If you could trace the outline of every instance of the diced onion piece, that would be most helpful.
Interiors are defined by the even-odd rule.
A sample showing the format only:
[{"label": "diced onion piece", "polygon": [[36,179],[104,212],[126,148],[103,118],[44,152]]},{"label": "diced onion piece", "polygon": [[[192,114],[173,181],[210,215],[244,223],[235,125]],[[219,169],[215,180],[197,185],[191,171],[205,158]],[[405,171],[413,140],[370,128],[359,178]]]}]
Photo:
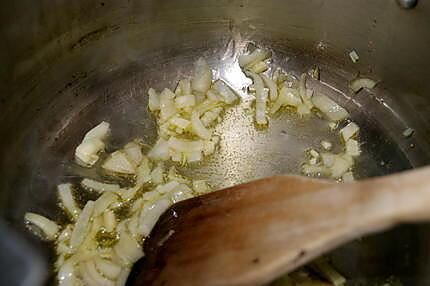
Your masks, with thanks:
[{"label": "diced onion piece", "polygon": [[207,129],[202,122],[201,122],[199,113],[195,111],[194,111],[191,116],[191,124],[193,132],[199,137],[203,139],[208,139],[210,138],[212,134],[211,130]]},{"label": "diced onion piece", "polygon": [[175,137],[171,137],[168,141],[168,147],[172,149],[181,152],[188,152],[190,153],[196,151],[202,151],[204,147],[203,142],[204,141],[198,140],[194,140],[180,139]]},{"label": "diced onion piece", "polygon": [[260,75],[260,76],[263,80],[266,87],[269,88],[269,97],[271,101],[275,101],[278,97],[278,89],[276,83],[271,79],[267,76],[263,74]]},{"label": "diced onion piece", "polygon": [[191,81],[188,79],[181,79],[178,84],[176,89],[175,90],[175,94],[180,95],[187,95],[191,94],[192,90],[191,89]]},{"label": "diced onion piece", "polygon": [[281,88],[279,95],[277,99],[271,108],[271,113],[273,114],[277,112],[281,107],[286,106],[290,106],[297,107],[302,104],[302,101],[298,93],[297,89],[294,89],[285,86]]},{"label": "diced onion piece", "polygon": [[137,260],[143,256],[143,253],[141,247],[132,236],[131,236],[126,228],[123,228],[120,234],[120,238],[114,247],[114,252],[121,260],[124,265],[130,265],[137,261]]},{"label": "diced onion piece", "polygon": [[129,158],[126,154],[126,153],[120,150],[118,150],[109,155],[109,156],[105,161],[102,166],[103,169],[109,172],[121,174],[135,174],[136,169],[136,165]]},{"label": "diced onion piece", "polygon": [[359,130],[359,128],[357,124],[353,122],[350,122],[350,123],[340,130],[340,133],[344,142],[346,142],[350,139],[356,136]]},{"label": "diced onion piece", "polygon": [[102,141],[106,139],[110,133],[110,125],[108,122],[102,121],[101,123],[96,126],[86,133],[83,139],[83,141],[84,141],[96,138],[97,139],[102,140]]},{"label": "diced onion piece", "polygon": [[323,148],[323,149],[328,151],[331,150],[332,146],[332,143],[328,141],[324,140],[322,142],[321,140],[321,145]]},{"label": "diced onion piece", "polygon": [[322,94],[315,94],[312,98],[312,102],[318,110],[319,110],[331,121],[337,122],[342,120],[348,117],[349,115],[347,111],[342,107],[328,97]]},{"label": "diced onion piece", "polygon": [[266,50],[256,49],[251,53],[246,55],[241,55],[239,58],[239,63],[240,67],[245,68],[249,67],[253,65],[258,62],[263,61],[267,59],[271,56],[271,52]]},{"label": "diced onion piece", "polygon": [[145,237],[148,236],[160,216],[171,206],[171,201],[165,198],[160,199],[154,202],[145,204],[141,212],[139,223],[139,233]]},{"label": "diced onion piece", "polygon": [[196,105],[196,100],[194,95],[190,94],[185,94],[187,95],[177,96],[175,99],[175,104],[178,109],[183,109],[188,107],[192,107]]},{"label": "diced onion piece", "polygon": [[142,187],[143,185],[151,180],[151,169],[149,160],[147,157],[143,157],[143,158],[139,167],[137,168],[136,173],[136,186],[138,187]]},{"label": "diced onion piece", "polygon": [[413,135],[414,131],[414,129],[410,128],[405,129],[402,133],[402,135],[406,138],[411,137]]},{"label": "diced onion piece", "polygon": [[86,178],[81,181],[81,186],[85,188],[86,189],[98,192],[120,192],[121,190],[120,185],[116,184],[105,183],[90,179]]},{"label": "diced onion piece", "polygon": [[191,82],[192,90],[197,92],[201,94],[206,94],[210,87],[212,82],[212,73],[205,59],[204,58],[200,58],[195,62],[194,67],[193,77]]},{"label": "diced onion piece", "polygon": [[301,168],[301,172],[306,175],[311,176],[326,176],[330,174],[330,170],[327,167],[318,165],[303,164]]},{"label": "diced onion piece", "polygon": [[160,122],[162,123],[166,121],[175,114],[176,114],[175,101],[174,103],[175,94],[170,90],[166,88],[161,92],[160,97]]},{"label": "diced onion piece", "polygon": [[329,281],[330,281],[331,285],[336,286],[340,286],[345,285],[346,281],[345,277],[344,277],[333,268],[328,262],[323,259],[318,259],[309,266],[316,272]]},{"label": "diced onion piece", "polygon": [[59,198],[62,205],[67,213],[75,220],[76,220],[81,210],[80,209],[77,205],[77,204],[73,195],[72,188],[72,184],[68,183],[64,183],[66,184],[61,184],[57,186]]},{"label": "diced onion piece", "polygon": [[258,62],[247,68],[249,69],[249,70],[254,72],[258,74],[264,72],[269,69],[269,65],[265,62],[263,61],[259,61],[261,62]]},{"label": "diced onion piece", "polygon": [[202,152],[200,151],[192,151],[194,152],[185,153],[185,160],[190,163],[194,162],[198,162],[202,160]]},{"label": "diced onion piece", "polygon": [[175,181],[184,184],[189,184],[190,182],[190,180],[177,173],[177,171],[175,167],[173,166],[169,169],[167,177],[170,181]]},{"label": "diced onion piece", "polygon": [[141,147],[138,143],[134,142],[129,142],[131,143],[126,144],[123,149],[128,158],[136,166],[140,164],[143,157],[142,149]]},{"label": "diced onion piece", "polygon": [[201,117],[200,119],[204,126],[208,127],[209,126],[216,120],[220,118],[220,115],[224,109],[222,107],[218,107],[204,113]]},{"label": "diced onion piece", "polygon": [[151,180],[153,184],[160,184],[164,182],[164,164],[160,163],[159,163],[156,168],[153,169],[151,173]]},{"label": "diced onion piece", "polygon": [[207,95],[208,100],[210,100],[216,102],[223,100],[216,90],[212,89],[211,89],[207,92],[206,96]]},{"label": "diced onion piece", "polygon": [[198,194],[203,194],[207,193],[211,191],[211,189],[208,185],[205,180],[193,180],[192,186],[194,191]]},{"label": "diced onion piece", "polygon": [[313,95],[313,91],[311,90],[306,89],[306,84],[307,74],[305,73],[303,73],[300,78],[298,92],[299,90],[299,94],[303,102],[308,108],[309,110],[312,109],[314,104],[313,104],[311,99]]},{"label": "diced onion piece", "polygon": [[75,274],[75,262],[73,258],[74,257],[70,258],[61,265],[58,271],[57,277],[58,283],[59,286],[71,286],[80,285],[76,282],[78,282],[77,278]]},{"label": "diced onion piece", "polygon": [[351,182],[355,180],[355,179],[352,172],[347,172],[343,174],[342,177],[342,181],[345,182]]},{"label": "diced onion piece", "polygon": [[160,137],[148,154],[148,157],[154,160],[168,160],[169,158],[168,142],[165,140],[161,138]]},{"label": "diced onion piece", "polygon": [[175,204],[176,203],[193,197],[193,194],[191,193],[191,189],[187,186],[183,184],[181,184],[173,190],[170,194],[170,198],[173,204],[174,203]]},{"label": "diced onion piece", "polygon": [[171,124],[178,128],[183,129],[187,129],[190,124],[190,121],[181,117],[177,116],[175,116],[169,120],[170,124]]},{"label": "diced onion piece", "polygon": [[95,258],[95,265],[99,272],[100,271],[102,275],[109,279],[114,280],[118,277],[122,269],[122,267],[111,261],[100,257],[96,257],[98,258]]},{"label": "diced onion piece", "polygon": [[53,221],[45,217],[35,213],[27,212],[24,217],[26,222],[36,226],[37,227],[42,231],[46,239],[50,240],[54,240],[59,230],[59,226]]},{"label": "diced onion piece", "polygon": [[172,191],[177,187],[179,186],[179,183],[176,181],[171,181],[165,184],[161,184],[157,186],[155,190],[161,194],[163,194],[168,193]]},{"label": "diced onion piece", "polygon": [[153,111],[152,112],[160,110],[160,100],[159,96],[156,91],[152,88],[151,87],[148,91],[149,99],[148,108],[149,106],[150,111]]},{"label": "diced onion piece", "polygon": [[359,56],[355,50],[352,50],[349,54],[349,56],[351,59],[353,63],[354,63],[358,62],[359,58]]},{"label": "diced onion piece", "polygon": [[319,152],[314,149],[313,150],[312,148],[308,150],[308,153],[310,157],[315,158],[319,158],[320,156]]},{"label": "diced onion piece", "polygon": [[323,165],[327,167],[332,167],[334,164],[336,155],[331,153],[322,153],[320,154]]},{"label": "diced onion piece", "polygon": [[329,122],[328,125],[330,130],[333,131],[337,129],[338,125],[336,122]]},{"label": "diced onion piece", "polygon": [[113,193],[109,192],[105,192],[96,200],[94,205],[93,216],[96,217],[103,213],[104,211],[108,209],[108,207],[116,203],[118,203],[118,196]]},{"label": "diced onion piece", "polygon": [[203,153],[205,156],[210,155],[214,153],[216,148],[218,145],[220,141],[220,138],[217,136],[213,136],[211,139],[204,142]]},{"label": "diced onion piece", "polygon": [[311,114],[311,109],[305,104],[300,104],[297,108],[297,113],[302,116],[308,115]]},{"label": "diced onion piece", "polygon": [[359,156],[361,153],[360,147],[358,141],[353,139],[349,139],[345,144],[346,152],[346,154],[351,155],[349,156],[355,157]]},{"label": "diced onion piece", "polygon": [[376,86],[376,82],[374,80],[367,78],[357,78],[352,81],[351,82],[349,86],[353,92],[358,93],[362,88],[372,89]]},{"label": "diced onion piece", "polygon": [[228,104],[232,104],[237,98],[237,96],[235,94],[231,89],[224,81],[218,80],[214,83],[213,87],[221,96],[224,102]]},{"label": "diced onion piece", "polygon": [[96,138],[92,138],[84,141],[76,148],[75,153],[76,162],[80,165],[86,167],[90,167],[92,166],[98,161],[99,157],[97,154],[105,148],[105,144],[100,139]]},{"label": "diced onion piece", "polygon": [[332,166],[330,168],[331,173],[331,177],[337,179],[339,178],[351,168],[353,163],[350,159],[345,156],[336,155],[334,158],[334,162]]},{"label": "diced onion piece", "polygon": [[114,231],[117,224],[115,213],[111,210],[106,210],[103,214],[103,225],[108,233]]},{"label": "diced onion piece", "polygon": [[256,101],[256,120],[257,124],[263,124],[261,125],[267,124],[266,111],[266,105],[268,94],[268,93],[264,88],[264,86],[263,81],[259,75],[253,72],[247,70],[246,75],[252,78],[253,80],[253,84],[256,90],[256,95],[255,93]]},{"label": "diced onion piece", "polygon": [[75,249],[80,246],[80,245],[84,240],[89,230],[91,225],[90,220],[92,216],[94,208],[94,202],[92,201],[88,201],[85,206],[78,218],[76,222],[75,226],[71,235],[70,242],[70,248]]}]

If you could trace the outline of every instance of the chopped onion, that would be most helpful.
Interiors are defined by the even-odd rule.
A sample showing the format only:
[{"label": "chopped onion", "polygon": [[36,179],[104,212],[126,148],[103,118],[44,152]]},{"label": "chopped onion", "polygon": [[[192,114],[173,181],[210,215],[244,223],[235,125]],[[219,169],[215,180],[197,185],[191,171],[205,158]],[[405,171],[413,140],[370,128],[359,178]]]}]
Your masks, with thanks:
[{"label": "chopped onion", "polygon": [[80,245],[84,240],[90,228],[90,220],[93,213],[94,207],[94,202],[92,201],[88,201],[85,206],[78,218],[76,222],[75,226],[71,235],[70,242],[70,248],[75,249],[80,246]]},{"label": "chopped onion", "polygon": [[267,124],[266,111],[266,105],[268,94],[268,93],[264,88],[264,86],[263,81],[259,75],[253,72],[247,70],[246,74],[253,79],[253,83],[256,90],[256,120],[257,124],[261,124],[262,125]]},{"label": "chopped onion", "polygon": [[160,216],[169,208],[171,204],[170,200],[165,198],[161,199],[151,203],[145,204],[142,210],[139,221],[139,233],[145,237],[148,236]]},{"label": "chopped onion", "polygon": [[175,137],[171,137],[168,141],[168,147],[172,149],[181,152],[187,152],[202,151],[204,146],[203,147],[203,142],[200,140],[194,140],[180,139]]},{"label": "chopped onion", "polygon": [[[298,92],[299,90],[299,94],[303,102],[303,104],[307,106],[307,108],[309,111],[310,113],[310,110],[313,106],[313,104],[311,100],[313,93],[313,91],[311,90],[307,90],[306,88],[306,84],[307,74],[305,73],[303,73],[300,78]],[[304,110],[305,110],[305,108],[301,108]],[[306,112],[303,114],[307,114]]]},{"label": "chopped onion", "polygon": [[239,58],[239,63],[240,67],[245,68],[251,67],[253,65],[258,62],[263,61],[267,59],[271,56],[271,52],[269,51],[259,49],[255,49],[253,52],[247,55],[241,55]]},{"label": "chopped onion", "polygon": [[172,91],[166,88],[161,92],[160,97],[160,122],[162,123],[166,121],[172,116],[176,114],[176,110],[174,101],[175,95]]},{"label": "chopped onion", "polygon": [[322,142],[321,140],[321,145],[323,148],[324,149],[328,151],[331,150],[332,146],[332,145],[333,144],[328,141],[323,140]]},{"label": "chopped onion", "polygon": [[108,207],[118,202],[118,196],[113,193],[109,192],[105,192],[96,200],[94,205],[93,216],[96,217],[103,213],[104,211],[108,209]]},{"label": "chopped onion", "polygon": [[345,182],[351,182],[355,180],[352,172],[347,172],[343,174],[342,177],[342,181]]},{"label": "chopped onion", "polygon": [[207,63],[204,58],[199,58],[195,63],[194,68],[193,77],[191,82],[192,90],[197,92],[201,94],[206,94],[210,87],[212,82],[212,73]]},{"label": "chopped onion", "polygon": [[191,116],[191,124],[193,132],[199,137],[203,139],[208,139],[210,138],[212,134],[211,130],[207,129],[202,122],[201,122],[199,113],[195,111],[194,111]]},{"label": "chopped onion", "polygon": [[150,111],[153,111],[152,112],[160,110],[160,100],[159,96],[156,91],[152,88],[151,87],[148,91],[149,99],[148,108],[149,106]]},{"label": "chopped onion", "polygon": [[188,107],[192,107],[196,105],[196,100],[194,95],[190,94],[185,94],[187,95],[177,96],[175,99],[175,104],[178,109],[183,109]]},{"label": "chopped onion", "polygon": [[349,139],[345,144],[346,150],[346,154],[351,155],[349,156],[355,157],[359,156],[361,153],[360,147],[358,141],[353,139]]},{"label": "chopped onion", "polygon": [[126,174],[128,175],[135,174],[136,169],[136,165],[129,158],[126,153],[120,150],[118,150],[109,155],[109,156],[105,161],[102,166],[103,169],[109,172],[119,174]]},{"label": "chopped onion", "polygon": [[359,58],[359,56],[355,50],[352,50],[349,54],[350,57],[353,63],[354,63],[358,62]]},{"label": "chopped onion", "polygon": [[59,196],[61,204],[62,204],[66,212],[75,220],[76,220],[81,210],[80,209],[77,205],[72,192],[72,184],[68,183],[64,183],[66,184],[61,184],[57,186]]},{"label": "chopped onion", "polygon": [[190,163],[195,162],[201,161],[203,156],[201,151],[192,151],[194,152],[184,153],[185,160]]},{"label": "chopped onion", "polygon": [[136,173],[136,186],[138,187],[142,187],[143,185],[151,180],[151,170],[150,163],[148,158],[144,156],[139,167],[137,168]]},{"label": "chopped onion", "polygon": [[331,173],[331,177],[334,178],[338,179],[352,167],[353,162],[351,162],[348,158],[344,156],[336,155],[334,158],[334,162],[332,166],[330,168]]},{"label": "chopped onion", "polygon": [[330,120],[336,122],[340,121],[348,117],[349,115],[347,111],[342,107],[328,97],[322,94],[315,94],[312,98],[312,102],[318,110],[319,110]]},{"label": "chopped onion", "polygon": [[102,121],[102,122],[93,128],[85,134],[83,141],[94,139],[96,138],[97,139],[102,140],[102,141],[106,139],[110,133],[110,125],[108,122]]},{"label": "chopped onion", "polygon": [[127,156],[130,161],[136,166],[137,166],[140,164],[143,157],[142,149],[140,145],[138,143],[134,142],[130,142],[124,146],[124,152]]},{"label": "chopped onion", "polygon": [[181,79],[179,82],[175,91],[175,94],[180,95],[190,95],[192,91],[191,86],[191,81],[188,79]]},{"label": "chopped onion", "polygon": [[148,157],[154,160],[168,160],[169,158],[168,142],[165,140],[161,138],[158,139],[158,140],[149,152],[148,155]]},{"label": "chopped onion", "polygon": [[80,285],[78,284],[77,283],[77,279],[75,273],[75,261],[72,257],[62,264],[58,271],[57,277],[58,283],[59,286],[71,286]]},{"label": "chopped onion", "polygon": [[35,213],[27,212],[24,218],[26,222],[36,226],[42,231],[46,239],[50,240],[54,240],[59,230],[59,226],[56,223],[49,219],[45,217]]},{"label": "chopped onion", "polygon": [[372,89],[376,86],[376,82],[374,80],[367,78],[356,78],[351,82],[349,86],[350,86],[351,90],[357,93],[363,88]]},{"label": "chopped onion", "polygon": [[97,154],[105,148],[105,145],[100,139],[96,138],[92,138],[94,139],[89,139],[85,141],[84,141],[76,148],[75,153],[76,162],[80,165],[86,167],[90,167],[92,166],[98,161],[99,157]]},{"label": "chopped onion", "polygon": [[271,101],[275,101],[278,97],[278,89],[276,83],[271,79],[267,76],[263,74],[260,75],[260,76],[263,80],[266,87],[269,88],[269,97]]},{"label": "chopped onion", "polygon": [[220,138],[217,136],[213,136],[211,139],[204,142],[203,153],[205,156],[210,155],[214,153],[216,148],[218,145],[220,141]]},{"label": "chopped onion", "polygon": [[190,180],[184,177],[177,173],[177,171],[175,167],[173,166],[171,166],[168,172],[167,178],[171,181],[175,181],[179,183],[185,184],[189,184],[190,182]]},{"label": "chopped onion", "polygon": [[143,256],[143,251],[142,253],[141,247],[136,241],[128,232],[125,227],[120,234],[120,238],[114,247],[115,254],[120,258],[123,264],[127,266],[132,264],[136,261]]},{"label": "chopped onion", "polygon": [[111,210],[106,210],[103,214],[103,224],[107,232],[111,232],[114,231],[117,224],[116,218],[115,217],[115,213]]},{"label": "chopped onion", "polygon": [[357,135],[359,128],[357,124],[353,122],[350,122],[350,123],[340,130],[340,133],[344,142],[346,142],[350,139]]},{"label": "chopped onion", "polygon": [[402,135],[407,138],[412,136],[414,132],[414,129],[410,128],[405,129],[402,134]]},{"label": "chopped onion", "polygon": [[193,197],[193,194],[191,193],[191,189],[187,186],[183,184],[181,184],[170,194],[170,198],[173,204]]},{"label": "chopped onion", "polygon": [[298,93],[297,89],[290,88],[285,86],[281,88],[278,98],[275,102],[271,109],[271,113],[273,114],[277,112],[281,107],[286,106],[290,106],[297,107],[302,104],[302,101]]},{"label": "chopped onion", "polygon": [[151,175],[151,180],[153,184],[160,184],[164,182],[164,174],[163,176],[164,170],[164,164],[163,164],[160,162],[157,166],[157,167],[152,170]]},{"label": "chopped onion", "polygon": [[123,268],[116,282],[115,286],[125,286],[130,272],[132,270],[129,268]]},{"label": "chopped onion", "polygon": [[221,96],[224,102],[228,104],[232,104],[237,98],[237,97],[233,91],[231,89],[224,81],[218,80],[216,82],[215,80],[213,87]]},{"label": "chopped onion", "polygon": [[171,181],[165,184],[162,184],[158,185],[155,189],[155,191],[160,192],[158,193],[163,194],[168,193],[172,191],[177,187],[179,186],[179,183],[176,181]]},{"label": "chopped onion", "polygon": [[311,109],[307,106],[309,105],[304,104],[300,104],[297,108],[297,113],[302,116],[311,114]]},{"label": "chopped onion", "polygon": [[82,188],[83,187],[86,189],[98,192],[114,192],[119,193],[121,190],[120,186],[117,184],[104,183],[94,180],[86,178],[81,181]]},{"label": "chopped onion", "polygon": [[88,260],[84,262],[79,264],[79,269],[80,275],[85,285],[92,286],[115,286],[115,283],[113,281],[106,278],[101,275],[97,270],[95,266],[95,264],[93,260]]},{"label": "chopped onion", "polygon": [[330,174],[330,170],[326,167],[324,166],[305,164],[303,164],[302,167],[302,173],[309,176],[326,176]]},{"label": "chopped onion", "polygon": [[207,127],[211,125],[214,121],[220,118],[220,115],[224,109],[221,107],[217,107],[204,113],[202,117],[200,119],[204,126]]},{"label": "chopped onion", "polygon": [[207,193],[211,191],[211,189],[208,185],[205,180],[193,180],[192,187],[193,185],[193,190],[198,194],[203,194]]}]

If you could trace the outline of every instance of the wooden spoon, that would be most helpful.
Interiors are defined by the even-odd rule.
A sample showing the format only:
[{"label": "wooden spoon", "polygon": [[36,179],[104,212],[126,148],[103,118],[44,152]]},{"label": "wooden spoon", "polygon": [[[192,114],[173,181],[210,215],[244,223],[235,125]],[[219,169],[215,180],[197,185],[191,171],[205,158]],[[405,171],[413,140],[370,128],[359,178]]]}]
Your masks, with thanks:
[{"label": "wooden spoon", "polygon": [[129,285],[173,285],[177,286],[228,285],[264,285],[283,274],[296,268],[316,257],[346,242],[366,234],[386,229],[400,223],[415,222],[430,218],[430,167],[379,178],[344,184],[295,176],[276,176],[236,186],[175,204],[162,216],[144,245],[145,257],[136,264],[129,279]]}]

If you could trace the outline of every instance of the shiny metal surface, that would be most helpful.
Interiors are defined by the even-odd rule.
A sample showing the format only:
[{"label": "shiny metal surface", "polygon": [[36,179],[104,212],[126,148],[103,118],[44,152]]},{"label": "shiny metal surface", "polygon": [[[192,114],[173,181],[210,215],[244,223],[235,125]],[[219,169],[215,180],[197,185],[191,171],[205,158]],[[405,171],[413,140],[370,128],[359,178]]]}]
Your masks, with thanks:
[{"label": "shiny metal surface", "polygon": [[[412,10],[402,9],[393,1],[354,0],[310,1],[288,0],[205,0],[128,1],[58,0],[31,1],[17,0],[0,3],[0,34],[3,43],[0,47],[0,145],[1,149],[0,172],[0,211],[2,216],[19,230],[23,230],[22,219],[24,211],[33,210],[49,216],[61,216],[56,205],[55,185],[61,181],[75,180],[78,175],[94,175],[71,164],[74,149],[87,129],[102,120],[112,121],[113,134],[112,148],[119,146],[131,137],[140,136],[152,144],[156,135],[155,125],[146,108],[146,91],[148,87],[173,87],[179,78],[189,74],[193,61],[203,54],[218,76],[226,80],[244,97],[243,87],[246,82],[235,61],[249,42],[272,49],[275,54],[274,65],[300,73],[318,64],[321,69],[322,86],[330,95],[348,108],[354,119],[361,125],[364,154],[357,167],[360,177],[377,176],[427,164],[430,160],[430,102],[428,76],[430,41],[430,3],[422,1]],[[223,187],[255,178],[285,172],[297,172],[304,148],[318,144],[321,136],[326,134],[324,122],[316,120],[309,124],[290,115],[275,118],[267,131],[255,130],[243,106],[231,109],[219,129],[223,139],[219,154],[203,164],[202,169],[193,171],[197,176],[210,178],[216,186]],[[382,275],[398,275],[409,285],[428,285],[427,268],[430,257],[428,227],[421,225],[404,227],[344,246],[332,254],[336,264],[351,280],[358,281]],[[359,73],[382,81],[374,91],[351,94],[346,84]],[[352,48],[360,55],[359,63],[353,64],[347,56]],[[416,131],[411,138],[404,138],[401,133],[409,126]],[[49,255],[46,245],[30,238]]]}]

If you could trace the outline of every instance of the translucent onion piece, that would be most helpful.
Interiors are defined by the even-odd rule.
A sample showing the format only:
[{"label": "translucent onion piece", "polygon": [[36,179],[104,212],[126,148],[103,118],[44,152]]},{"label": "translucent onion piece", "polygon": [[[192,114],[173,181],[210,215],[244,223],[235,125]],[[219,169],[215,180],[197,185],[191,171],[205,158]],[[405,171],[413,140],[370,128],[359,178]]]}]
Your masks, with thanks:
[{"label": "translucent onion piece", "polygon": [[66,184],[61,184],[57,186],[59,198],[62,205],[67,213],[75,220],[76,220],[81,210],[80,209],[77,205],[73,195],[72,188],[72,184],[68,183],[64,183]]},{"label": "translucent onion piece", "polygon": [[151,173],[151,180],[153,184],[160,184],[164,182],[164,164],[160,163],[159,163],[156,168],[153,169]]},{"label": "translucent onion piece", "polygon": [[191,116],[191,124],[193,132],[199,137],[203,139],[208,139],[210,138],[212,134],[211,130],[207,129],[202,122],[201,122],[199,113],[195,111],[194,111]]},{"label": "translucent onion piece", "polygon": [[169,158],[169,154],[168,145],[167,141],[161,138],[158,139],[158,140],[152,148],[147,155],[148,155],[148,157],[154,160],[168,160]]},{"label": "translucent onion piece", "polygon": [[190,95],[192,91],[191,88],[191,81],[188,79],[181,79],[178,83],[177,87],[175,90],[175,94],[180,95]]},{"label": "translucent onion piece", "polygon": [[291,88],[285,86],[281,88],[279,95],[277,99],[271,108],[270,112],[273,114],[277,112],[281,107],[286,106],[290,106],[297,107],[302,104],[302,101],[300,97],[297,89]]},{"label": "translucent onion piece", "polygon": [[203,141],[199,140],[193,140],[181,139],[173,137],[171,137],[168,141],[168,147],[172,149],[181,152],[186,152],[190,153],[196,151],[202,151],[204,146]]},{"label": "translucent onion piece", "polygon": [[75,263],[74,259],[70,258],[66,262],[62,264],[58,271],[57,277],[58,283],[59,286],[71,286],[80,285],[77,283],[77,279],[75,275],[75,268],[74,263]]},{"label": "translucent onion piece", "polygon": [[98,272],[93,261],[92,260],[88,260],[88,261],[78,264],[78,265],[80,276],[85,284],[85,285],[90,286],[115,286],[114,282],[110,280],[105,278],[99,273]]},{"label": "translucent onion piece", "polygon": [[347,172],[343,174],[342,177],[342,181],[345,182],[351,182],[355,180],[355,179],[352,172]]},{"label": "translucent onion piece", "polygon": [[346,153],[346,154],[351,155],[349,156],[355,157],[359,156],[361,153],[360,146],[357,140],[351,139],[350,139],[345,143]]},{"label": "translucent onion piece", "polygon": [[333,144],[328,141],[323,140],[322,142],[321,140],[321,145],[323,148],[323,149],[328,151],[331,150],[332,146],[332,145]]},{"label": "translucent onion piece", "polygon": [[255,49],[252,53],[245,55],[241,55],[239,58],[239,63],[240,67],[245,68],[249,67],[253,65],[258,62],[263,61],[267,59],[271,56],[271,52],[269,51],[259,49]]},{"label": "translucent onion piece", "polygon": [[351,90],[357,93],[363,88],[372,89],[376,86],[377,83],[373,80],[368,78],[356,78],[351,82],[349,86],[350,86]]},{"label": "translucent onion piece", "polygon": [[260,76],[263,80],[266,87],[269,88],[269,97],[271,101],[275,101],[278,97],[278,89],[276,83],[271,79],[267,76],[263,74],[260,75]]},{"label": "translucent onion piece", "polygon": [[340,133],[342,137],[343,141],[343,142],[347,142],[350,138],[352,138],[357,135],[357,134],[359,131],[359,127],[356,123],[352,122],[351,122],[343,128],[341,129]]},{"label": "translucent onion piece", "polygon": [[121,272],[122,268],[121,266],[109,260],[101,258],[102,257],[99,257],[95,258],[95,265],[99,272],[104,276],[109,279],[114,280],[118,277]]},{"label": "translucent onion piece", "polygon": [[115,214],[114,212],[110,210],[106,210],[103,214],[103,227],[104,225],[105,229],[107,232],[111,232],[115,230],[117,223],[116,219]]},{"label": "translucent onion piece", "polygon": [[136,186],[140,188],[141,187],[146,183],[150,181],[151,179],[151,171],[150,162],[148,158],[144,156],[139,167],[137,168],[136,173]]},{"label": "translucent onion piece", "polygon": [[84,141],[76,148],[75,153],[75,158],[77,163],[82,166],[86,167],[90,167],[92,166],[98,161],[99,157],[97,154],[105,148],[105,144],[100,139],[96,138],[92,138]]},{"label": "translucent onion piece", "polygon": [[203,153],[205,156],[210,155],[214,153],[216,149],[217,146],[219,145],[220,139],[218,136],[213,136],[211,139],[204,142]]},{"label": "translucent onion piece", "polygon": [[114,249],[115,254],[120,258],[123,265],[130,265],[137,261],[137,260],[143,256],[143,253],[140,244],[136,242],[136,240],[129,234],[127,229],[125,227],[121,232],[119,241],[115,244]]},{"label": "translucent onion piece", "polygon": [[222,107],[218,107],[208,111],[201,116],[200,119],[204,126],[207,127],[217,120],[220,119],[221,113],[222,113],[224,109]]},{"label": "translucent onion piece", "polygon": [[113,193],[109,192],[106,192],[102,194],[95,202],[93,213],[93,216],[96,217],[103,213],[109,206],[118,202],[118,196]]},{"label": "translucent onion piece", "polygon": [[166,121],[172,116],[176,113],[176,109],[174,101],[175,95],[172,91],[166,88],[161,92],[160,97],[160,122],[162,123]]},{"label": "translucent onion piece", "polygon": [[129,142],[131,143],[126,144],[123,149],[129,160],[132,161],[135,166],[137,166],[141,163],[143,156],[142,149],[140,145],[138,143],[134,142]]},{"label": "translucent onion piece", "polygon": [[337,122],[343,120],[349,116],[348,112],[342,107],[328,97],[322,94],[315,94],[312,98],[312,102],[318,110],[319,110],[331,121]]},{"label": "translucent onion piece", "polygon": [[197,92],[201,94],[206,94],[210,87],[212,82],[212,73],[205,59],[204,58],[200,58],[195,62],[194,66],[193,77],[191,82],[192,90]]},{"label": "translucent onion piece", "polygon": [[307,106],[309,105],[304,104],[300,104],[297,108],[297,113],[302,116],[308,115],[311,114],[311,109]]},{"label": "translucent onion piece", "polygon": [[145,204],[140,216],[139,221],[139,233],[145,237],[148,236],[158,219],[172,204],[169,199],[163,198],[154,202]]},{"label": "translucent onion piece", "polygon": [[201,161],[203,156],[201,151],[193,151],[195,152],[185,153],[183,154],[186,161],[190,163],[197,162]]},{"label": "translucent onion piece", "polygon": [[107,139],[107,138],[110,133],[110,124],[107,122],[103,121],[95,127],[91,129],[91,130],[87,132],[83,139],[83,141],[89,140],[95,138],[103,141],[103,140]]},{"label": "translucent onion piece", "polygon": [[214,83],[213,87],[221,96],[224,102],[228,104],[232,104],[237,98],[237,97],[230,87],[223,81],[219,80],[218,80]]},{"label": "translucent onion piece", "polygon": [[161,185],[161,184],[156,187],[155,191],[160,192],[158,193],[163,194],[168,193],[172,191],[179,186],[179,183],[176,181],[171,181],[163,185]]},{"label": "translucent onion piece", "polygon": [[187,95],[177,96],[175,99],[175,104],[178,109],[182,109],[188,107],[192,107],[196,105],[196,100],[194,95],[190,94],[185,94]]},{"label": "translucent onion piece", "polygon": [[26,222],[36,226],[43,232],[43,234],[47,240],[54,240],[59,230],[59,226],[53,221],[45,217],[35,213],[27,212],[24,218]]},{"label": "translucent onion piece", "polygon": [[160,110],[160,100],[159,96],[156,91],[152,88],[151,87],[148,91],[149,99],[148,108],[149,106],[150,111],[153,111],[152,112]]},{"label": "translucent onion piece", "polygon": [[90,220],[93,213],[94,207],[94,202],[92,201],[88,201],[85,206],[78,218],[75,225],[74,229],[71,235],[70,242],[70,248],[75,249],[80,246],[88,232],[90,228]]},{"label": "translucent onion piece", "polygon": [[301,172],[306,175],[311,176],[326,176],[330,174],[330,170],[326,167],[324,166],[305,164],[303,164],[301,168]]},{"label": "translucent onion piece", "polygon": [[191,122],[188,120],[177,116],[172,118],[171,118],[169,122],[174,126],[181,129],[187,129],[190,125]]},{"label": "translucent onion piece", "polygon": [[247,70],[246,75],[252,78],[253,80],[253,84],[255,88],[256,92],[255,96],[256,98],[256,120],[257,124],[267,124],[266,111],[266,104],[267,98],[268,96],[267,91],[264,90],[264,86],[263,81],[259,75],[253,72]]},{"label": "translucent onion piece", "polygon": [[193,190],[198,194],[203,194],[207,193],[211,191],[211,189],[206,182],[207,181],[201,180],[193,180],[192,187],[193,185]]},{"label": "translucent onion piece", "polygon": [[61,231],[58,237],[58,242],[63,242],[70,239],[71,234],[73,229],[71,224],[69,224]]},{"label": "translucent onion piece", "polygon": [[180,184],[179,186],[175,188],[175,190],[171,192],[170,197],[172,203],[176,203],[193,197],[193,195],[190,188],[187,186],[183,184]]},{"label": "translucent onion piece", "polygon": [[86,189],[98,192],[115,192],[119,193],[121,190],[120,186],[117,184],[104,183],[90,179],[86,178],[81,181],[82,188],[83,187]]},{"label": "translucent onion piece", "polygon": [[112,173],[123,174],[129,174],[127,175],[135,174],[136,169],[136,165],[129,158],[126,153],[120,150],[116,151],[109,155],[109,156],[105,161],[102,166],[103,169],[107,171]]},{"label": "translucent onion piece", "polygon": [[331,177],[337,179],[339,178],[351,168],[353,164],[353,161],[349,160],[350,159],[344,156],[336,155],[334,158],[334,162],[332,166],[330,167],[331,173]]},{"label": "translucent onion piece", "polygon": [[349,54],[350,57],[353,63],[354,63],[358,62],[359,58],[359,56],[355,50],[352,50]]}]

